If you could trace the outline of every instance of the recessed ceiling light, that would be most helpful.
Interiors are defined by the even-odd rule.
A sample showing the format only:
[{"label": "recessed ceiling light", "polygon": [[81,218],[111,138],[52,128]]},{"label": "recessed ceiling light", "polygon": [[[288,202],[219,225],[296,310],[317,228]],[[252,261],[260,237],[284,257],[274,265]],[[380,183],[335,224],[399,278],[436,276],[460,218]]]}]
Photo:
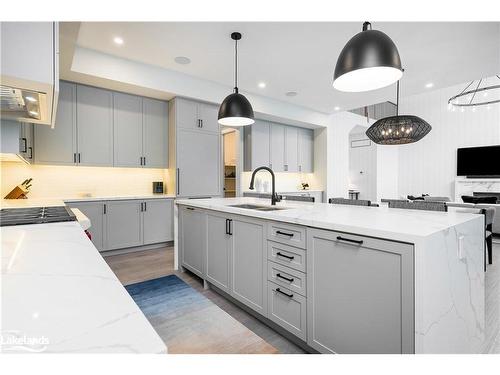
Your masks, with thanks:
[{"label": "recessed ceiling light", "polygon": [[259,82],[258,85],[259,88],[265,88],[266,87],[266,83],[264,82]]},{"label": "recessed ceiling light", "polygon": [[37,102],[37,99],[33,98],[35,97],[30,96],[26,96],[25,99],[30,102],[35,103],[33,102]]},{"label": "recessed ceiling light", "polygon": [[294,91],[288,91],[290,92],[286,92],[285,95],[289,97],[292,97],[297,96],[298,93]]},{"label": "recessed ceiling light", "polygon": [[175,62],[182,65],[186,65],[190,63],[191,61],[188,57],[182,56],[178,56],[174,58],[174,60]]},{"label": "recessed ceiling light", "polygon": [[431,82],[428,83],[424,85],[426,86],[425,87],[427,88],[431,88],[435,85]]},{"label": "recessed ceiling light", "polygon": [[340,107],[339,106],[335,106],[334,109],[336,111],[340,110]]},{"label": "recessed ceiling light", "polygon": [[113,40],[115,44],[119,45],[123,45],[124,43],[124,42],[123,38],[116,36],[118,37],[114,37]]}]

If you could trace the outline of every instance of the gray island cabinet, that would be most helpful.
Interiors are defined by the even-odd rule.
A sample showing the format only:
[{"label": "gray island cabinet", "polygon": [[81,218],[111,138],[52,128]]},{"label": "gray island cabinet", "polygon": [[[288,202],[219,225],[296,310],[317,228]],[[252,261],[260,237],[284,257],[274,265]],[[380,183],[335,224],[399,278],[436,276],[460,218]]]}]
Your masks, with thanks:
[{"label": "gray island cabinet", "polygon": [[213,198],[207,199],[176,199],[174,222],[176,263],[182,268],[191,271],[203,279],[205,284],[251,313],[310,352],[347,354],[352,353],[479,353],[482,349],[484,338],[484,273],[482,269],[484,258],[483,220],[480,215],[450,212],[445,214],[369,207],[341,206],[319,203],[307,205],[280,201],[275,211],[270,207],[262,211],[237,206],[243,204],[269,205],[268,200],[253,198]]}]

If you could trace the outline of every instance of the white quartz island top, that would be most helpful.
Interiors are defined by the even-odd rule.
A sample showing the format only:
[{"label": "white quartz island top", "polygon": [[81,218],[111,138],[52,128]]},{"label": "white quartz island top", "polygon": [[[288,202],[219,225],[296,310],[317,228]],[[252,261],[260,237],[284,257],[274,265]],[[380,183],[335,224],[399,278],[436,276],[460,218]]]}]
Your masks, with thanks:
[{"label": "white quartz island top", "polygon": [[346,232],[354,232],[363,235],[413,243],[417,240],[470,221],[483,221],[482,215],[462,212],[452,209],[448,212],[437,212],[414,210],[390,209],[385,206],[377,207],[369,207],[345,205],[336,205],[324,203],[300,203],[284,201],[276,203],[276,207],[285,209],[273,211],[261,211],[235,207],[231,206],[242,204],[253,204],[270,206],[270,199],[244,197],[238,198],[184,199],[176,199],[177,204],[190,206],[278,221],[297,224],[324,229]]},{"label": "white quartz island top", "polygon": [[165,353],[167,348],[161,339],[83,231],[77,222],[11,226],[1,227],[1,297],[2,307],[1,316],[2,352],[77,352]]}]

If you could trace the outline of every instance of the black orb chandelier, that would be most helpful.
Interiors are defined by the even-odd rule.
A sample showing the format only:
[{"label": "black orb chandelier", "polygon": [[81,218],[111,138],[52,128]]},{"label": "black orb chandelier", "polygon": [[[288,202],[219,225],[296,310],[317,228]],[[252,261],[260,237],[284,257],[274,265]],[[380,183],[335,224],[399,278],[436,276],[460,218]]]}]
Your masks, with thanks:
[{"label": "black orb chandelier", "polygon": [[488,110],[491,104],[500,103],[500,76],[496,75],[495,77],[478,79],[477,85],[475,80],[471,81],[460,93],[452,97],[448,101],[448,106],[453,110],[455,106],[461,108],[462,112],[466,108],[470,108],[474,111],[477,106],[487,106]]},{"label": "black orb chandelier", "polygon": [[417,116],[411,115],[399,115],[399,80],[397,83],[397,94],[396,115],[384,118],[377,121],[367,129],[366,134],[370,140],[377,144],[386,145],[399,145],[413,143],[418,141],[427,135],[431,131],[432,127],[424,120]]},{"label": "black orb chandelier", "polygon": [[235,83],[234,92],[226,97],[220,106],[218,114],[218,122],[222,125],[233,127],[238,127],[252,124],[255,122],[253,109],[250,103],[246,97],[239,93],[237,85],[238,71],[238,56],[237,51],[238,40],[240,40],[242,36],[240,32],[233,32],[231,35],[231,39],[235,41]]}]

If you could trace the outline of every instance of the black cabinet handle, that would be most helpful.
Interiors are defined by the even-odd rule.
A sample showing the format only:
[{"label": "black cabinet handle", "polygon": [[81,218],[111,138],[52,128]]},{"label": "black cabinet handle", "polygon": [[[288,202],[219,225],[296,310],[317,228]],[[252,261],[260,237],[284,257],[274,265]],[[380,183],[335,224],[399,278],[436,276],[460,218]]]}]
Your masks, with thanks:
[{"label": "black cabinet handle", "polygon": [[74,158],[73,159],[75,164],[77,161],[77,157],[75,152],[74,154]]},{"label": "black cabinet handle", "polygon": [[142,162],[142,157],[140,157],[140,165],[142,166],[143,165]]},{"label": "black cabinet handle", "polygon": [[232,232],[232,219],[226,219],[226,234],[230,235],[234,234]]},{"label": "black cabinet handle", "polygon": [[103,213],[106,214],[107,212],[107,206],[105,203],[103,206]]},{"label": "black cabinet handle", "polygon": [[283,276],[279,273],[277,273],[276,276],[277,277],[287,281],[291,283],[292,282],[295,280],[292,278],[288,278],[284,276]]},{"label": "black cabinet handle", "polygon": [[27,152],[27,138],[23,138],[25,137],[21,138],[21,140],[23,143],[23,148],[22,146],[23,150],[20,152],[25,153]]},{"label": "black cabinet handle", "polygon": [[181,169],[177,168],[177,176],[176,180],[177,188],[177,193],[179,196],[180,192],[180,170]]},{"label": "black cabinet handle", "polygon": [[28,147],[29,152],[30,150],[28,158],[31,159],[33,158],[33,149],[32,147]]},{"label": "black cabinet handle", "polygon": [[78,163],[81,163],[81,155],[82,154],[78,153]]},{"label": "black cabinet handle", "polygon": [[278,230],[277,232],[276,230],[276,234],[284,235],[289,237],[293,237],[294,235],[293,233],[289,233],[283,232]]},{"label": "black cabinet handle", "polygon": [[275,291],[290,298],[293,298],[294,295],[293,294],[289,294],[285,292],[283,292],[280,288],[276,288]]},{"label": "black cabinet handle", "polygon": [[143,157],[143,165],[146,166],[146,157]]},{"label": "black cabinet handle", "polygon": [[194,211],[194,208],[190,207],[186,207],[187,210],[190,210]]},{"label": "black cabinet handle", "polygon": [[278,256],[285,258],[289,260],[293,260],[294,258],[294,256],[288,256],[278,251],[276,254]]},{"label": "black cabinet handle", "polygon": [[147,202],[144,202],[144,211],[147,211]]},{"label": "black cabinet handle", "polygon": [[339,236],[337,236],[337,240],[341,241],[345,241],[347,242],[359,244],[359,245],[363,244],[363,240],[358,240],[350,239]]}]

